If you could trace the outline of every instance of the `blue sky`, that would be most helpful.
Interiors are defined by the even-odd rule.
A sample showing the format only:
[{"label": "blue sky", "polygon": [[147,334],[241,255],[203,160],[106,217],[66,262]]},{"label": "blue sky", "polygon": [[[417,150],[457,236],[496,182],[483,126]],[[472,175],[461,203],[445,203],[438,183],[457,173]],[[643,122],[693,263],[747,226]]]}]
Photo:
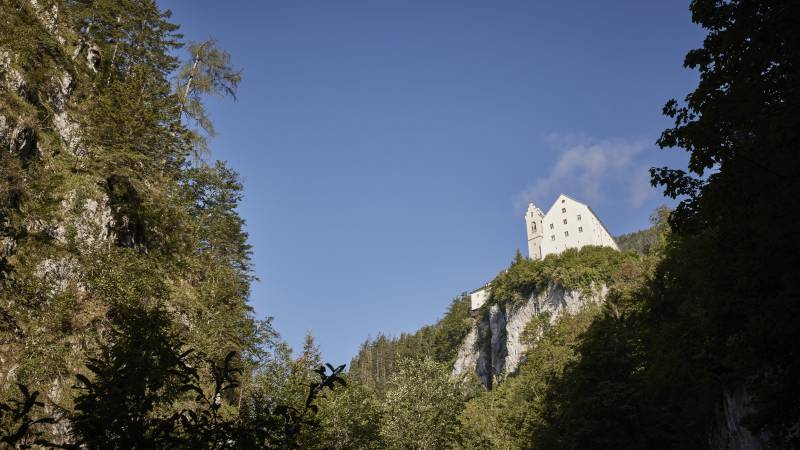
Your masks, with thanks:
[{"label": "blue sky", "polygon": [[685,158],[679,151],[659,151],[653,142],[669,123],[659,112],[668,98],[683,98],[696,82],[696,74],[681,67],[685,52],[701,44],[703,32],[689,21],[688,1],[329,1],[255,1],[159,0],[162,7],[171,9],[188,40],[217,39],[244,72],[237,102],[211,100],[208,108],[219,135],[211,144],[213,158],[227,160],[243,177],[246,197],[240,208],[254,249],[255,282],[251,300],[259,317],[274,316],[278,332],[296,348],[307,331],[314,334],[327,361],[347,364],[368,335],[408,333],[439,318],[453,298],[484,283],[509,264],[517,248],[525,249],[524,206],[531,200],[546,210],[560,191],[591,205],[614,235],[647,227],[649,213],[665,200],[648,185],[647,167],[682,164]]}]

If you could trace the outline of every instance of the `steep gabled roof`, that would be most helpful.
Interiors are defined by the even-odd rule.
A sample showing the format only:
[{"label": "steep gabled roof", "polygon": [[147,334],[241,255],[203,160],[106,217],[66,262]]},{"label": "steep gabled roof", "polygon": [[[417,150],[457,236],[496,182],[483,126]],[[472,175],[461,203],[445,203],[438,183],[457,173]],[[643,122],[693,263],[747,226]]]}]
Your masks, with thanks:
[{"label": "steep gabled roof", "polygon": [[608,230],[598,215],[593,211],[591,207],[587,205],[587,207],[597,220],[601,226],[606,232],[609,236],[617,249],[619,249],[614,238],[614,237]]},{"label": "steep gabled roof", "polygon": [[571,197],[570,197],[565,194],[561,193],[554,201],[553,203],[545,215],[546,216],[558,205],[558,201],[562,196],[580,205],[588,207],[589,206],[585,204],[576,200]]},{"label": "steep gabled roof", "polygon": [[600,217],[594,212],[590,206],[575,199],[563,193],[561,193],[556,199],[545,215],[545,218],[558,204],[558,199],[562,197],[562,196],[582,206],[586,207],[595,218],[601,226],[612,239],[616,245],[612,234],[610,233]]}]

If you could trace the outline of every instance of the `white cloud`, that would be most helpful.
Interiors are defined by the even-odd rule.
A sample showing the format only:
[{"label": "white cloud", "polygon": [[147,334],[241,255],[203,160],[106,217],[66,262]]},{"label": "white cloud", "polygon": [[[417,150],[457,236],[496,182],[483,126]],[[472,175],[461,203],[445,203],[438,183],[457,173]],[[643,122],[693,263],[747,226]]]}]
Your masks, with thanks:
[{"label": "white cloud", "polygon": [[629,185],[630,193],[630,203],[632,207],[637,208],[643,206],[646,201],[657,194],[657,191],[651,185],[651,179],[649,171],[650,165],[641,165],[635,169],[630,179]]},{"label": "white cloud", "polygon": [[515,206],[522,211],[531,201],[546,209],[559,193],[575,196],[579,200],[592,204],[602,204],[611,198],[618,199],[622,198],[635,208],[642,206],[648,198],[656,192],[649,185],[648,165],[636,160],[651,146],[644,140],[600,140],[579,136],[551,135],[545,139],[546,145],[559,154],[557,161],[545,175],[535,180],[522,192],[515,197]]}]

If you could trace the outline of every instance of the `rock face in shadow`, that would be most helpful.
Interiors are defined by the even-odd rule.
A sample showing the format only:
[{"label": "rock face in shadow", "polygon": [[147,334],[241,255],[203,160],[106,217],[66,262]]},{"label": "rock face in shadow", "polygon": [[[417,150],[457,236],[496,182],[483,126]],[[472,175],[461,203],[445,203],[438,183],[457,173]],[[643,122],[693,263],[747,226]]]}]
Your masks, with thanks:
[{"label": "rock face in shadow", "polygon": [[546,290],[534,293],[522,304],[491,305],[480,313],[460,348],[455,362],[452,374],[454,378],[465,378],[474,373],[484,386],[491,388],[496,377],[514,373],[523,360],[526,348],[521,339],[526,326],[532,319],[541,314],[548,313],[551,322],[556,320],[563,312],[575,313],[581,309],[585,304],[603,302],[607,291],[604,286],[588,295],[572,290],[566,290],[559,286],[551,285]]},{"label": "rock face in shadow", "polygon": [[715,450],[727,450],[731,449],[744,450],[756,450],[767,448],[769,437],[765,435],[754,435],[748,429],[741,425],[742,418],[754,411],[750,405],[750,397],[744,389],[740,388],[732,392],[726,392],[723,397],[722,402],[717,413],[715,424],[709,435],[709,448]]},{"label": "rock face in shadow", "polygon": [[[513,305],[492,305],[485,307],[475,319],[471,329],[460,346],[452,374],[454,379],[465,379],[475,375],[486,388],[491,389],[498,378],[514,373],[524,361],[526,348],[521,339],[527,324],[540,314],[548,314],[551,324],[563,313],[575,313],[588,304],[603,302],[607,293],[604,286],[588,295],[576,291],[566,290],[559,286],[552,285],[542,292],[534,292],[524,303]],[[740,423],[752,411],[749,394],[742,388],[724,394],[708,435],[708,448],[716,450],[757,450],[769,447],[769,435],[754,435]]]}]

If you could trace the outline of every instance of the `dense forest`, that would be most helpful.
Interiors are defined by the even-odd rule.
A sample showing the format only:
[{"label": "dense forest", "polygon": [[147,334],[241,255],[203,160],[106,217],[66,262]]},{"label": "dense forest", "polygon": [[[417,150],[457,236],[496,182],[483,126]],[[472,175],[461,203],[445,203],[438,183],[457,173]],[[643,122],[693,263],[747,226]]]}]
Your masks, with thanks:
[{"label": "dense forest", "polygon": [[[614,238],[616,243],[621,251],[634,251],[644,255],[653,252],[657,247],[661,245],[662,236],[657,227],[651,227],[639,231],[623,234]],[[669,208],[665,206],[660,206],[651,216],[651,222],[656,223],[666,223],[670,212]]]},{"label": "dense forest", "polygon": [[[558,317],[541,314],[528,323],[522,339],[527,348],[524,363],[514,372],[496,381],[494,389],[486,389],[475,376],[454,377],[452,370],[454,360],[475,318],[470,314],[468,297],[464,296],[454,299],[441,320],[412,334],[404,334],[394,339],[382,336],[366,341],[351,363],[349,374],[350,383],[363,386],[371,404],[379,404],[376,414],[393,414],[385,403],[402,396],[408,408],[425,408],[439,412],[437,426],[443,426],[446,418],[449,439],[446,445],[419,448],[550,448],[551,445],[534,445],[531,439],[545,425],[543,411],[547,404],[545,397],[538,394],[554,388],[553,381],[578,359],[576,347],[581,337],[608,307],[616,311],[625,306],[629,296],[641,286],[652,272],[666,241],[668,225],[661,221],[647,231],[660,237],[661,243],[645,256],[634,251],[620,252],[604,247],[585,247],[580,250],[571,249],[559,255],[549,255],[543,262],[524,258],[518,253],[510,265],[491,282],[491,299],[475,314],[484,315],[492,305],[522,303],[532,295],[555,286],[586,293],[602,285],[608,289],[605,306],[589,302],[575,314],[564,314]],[[440,405],[441,400],[430,400],[418,387],[401,385],[403,390],[398,392],[397,371],[407,370],[408,364],[441,366],[438,376],[428,375],[428,382],[449,383],[460,402]],[[405,440],[391,434],[392,440],[376,441],[375,447],[415,448],[414,440],[428,432],[431,439],[446,432],[432,426],[417,430]]]},{"label": "dense forest", "polygon": [[[266,320],[257,320],[250,306],[251,252],[238,210],[243,184],[227,164],[205,162],[213,127],[202,103],[208,94],[236,97],[241,74],[214,41],[185,42],[169,15],[152,0],[0,0],[0,413],[0,445],[11,448],[194,448],[475,449],[800,448],[800,248],[790,213],[800,191],[791,170],[798,167],[800,132],[800,4],[792,1],[693,0],[692,19],[707,31],[702,47],[687,52],[684,65],[699,72],[698,86],[681,101],[668,100],[662,112],[674,122],[656,141],[663,150],[688,152],[688,168],[651,168],[652,183],[677,203],[675,210],[657,209],[650,229],[617,237],[621,251],[599,247],[576,248],[535,262],[518,255],[490,284],[489,302],[474,312],[465,293],[454,299],[437,323],[395,338],[382,335],[366,341],[348,368],[325,365],[312,336],[294,353]],[[463,354],[482,351],[478,324],[500,308],[513,311],[556,289],[583,299],[579,308],[535,313],[519,338],[525,353],[514,370],[494,371],[490,384],[453,369]],[[464,343],[477,332],[475,349]]]},{"label": "dense forest", "polygon": [[240,74],[214,42],[185,43],[166,13],[154,1],[4,0],[0,4],[0,328],[0,433],[2,446],[63,446],[71,448],[151,448],[294,447],[300,438],[299,428],[310,417],[318,392],[341,385],[340,367],[316,371],[321,364],[312,341],[298,358],[281,342],[268,320],[257,321],[248,302],[251,273],[249,244],[236,208],[243,190],[237,174],[223,163],[206,164],[204,157],[213,128],[202,104],[209,93],[235,97]]}]

